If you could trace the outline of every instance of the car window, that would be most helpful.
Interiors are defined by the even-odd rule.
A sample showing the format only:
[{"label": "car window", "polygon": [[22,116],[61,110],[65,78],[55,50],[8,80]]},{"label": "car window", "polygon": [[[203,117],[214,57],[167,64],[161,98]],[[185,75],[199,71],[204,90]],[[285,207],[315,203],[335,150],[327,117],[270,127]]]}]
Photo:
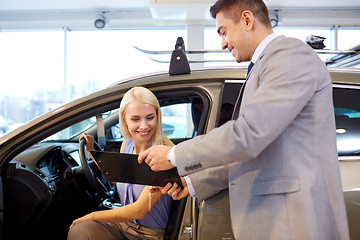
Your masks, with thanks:
[{"label": "car window", "polygon": [[[163,100],[161,108],[162,118],[162,126],[164,134],[170,139],[189,139],[197,134],[198,127],[195,127],[194,124],[199,125],[200,118],[203,108],[203,102],[197,97],[181,97],[179,98]],[[88,130],[96,128],[96,116],[86,119],[52,135],[43,141],[70,140]],[[105,133],[106,141],[117,141],[122,142],[124,139],[121,133],[118,121],[118,109],[116,109],[103,113],[102,115],[105,125]]]},{"label": "car window", "polygon": [[[60,131],[44,140],[44,141],[51,140],[68,140],[79,134],[80,134],[89,129],[95,125],[96,125],[96,118],[95,116],[84,120],[69,127],[61,131]],[[118,110],[112,110],[114,111],[109,111],[102,114],[103,119],[105,119],[110,116],[114,114],[117,114]]]},{"label": "car window", "polygon": [[226,80],[224,86],[222,90],[222,99],[220,107],[220,113],[217,122],[217,126],[220,126],[225,123],[229,120],[231,119],[238,95],[242,86],[244,82],[243,80],[234,80],[228,79],[230,80]]},{"label": "car window", "polygon": [[90,128],[94,125],[96,124],[96,118],[94,117],[87,119],[71,126],[61,131],[56,133],[45,139],[44,140],[44,141],[53,140],[68,140],[72,138],[74,136],[85,131]]},{"label": "car window", "polygon": [[340,156],[360,155],[360,94],[360,89],[334,88],[334,107],[336,122],[337,144],[338,152]]},{"label": "car window", "polygon": [[[184,139],[192,137],[194,133],[194,125],[192,120],[191,107],[191,103],[177,103],[179,104],[174,104],[163,106],[161,107],[162,121],[162,128],[165,135],[170,139]],[[106,130],[106,141],[122,141],[123,139],[120,130],[119,124],[117,123],[111,127]]]},{"label": "car window", "polygon": [[193,136],[194,130],[194,126],[191,115],[191,103],[183,103],[179,104],[175,104],[161,107],[162,119],[162,126],[164,134],[170,139],[183,138],[189,138]]}]

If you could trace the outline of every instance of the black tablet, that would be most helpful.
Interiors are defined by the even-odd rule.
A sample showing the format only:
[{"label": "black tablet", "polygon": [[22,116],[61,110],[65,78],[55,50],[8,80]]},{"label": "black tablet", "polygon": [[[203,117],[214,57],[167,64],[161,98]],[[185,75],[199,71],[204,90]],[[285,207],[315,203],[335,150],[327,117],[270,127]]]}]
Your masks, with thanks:
[{"label": "black tablet", "polygon": [[102,151],[90,151],[96,162],[100,168],[103,174],[109,181],[114,182],[121,182],[154,186],[159,186],[163,187],[169,182],[174,183],[176,182],[182,189],[183,187],[180,177],[178,174],[177,169],[175,168],[168,170],[155,172],[144,162],[139,164],[137,160],[138,156],[139,155],[122,153]]}]

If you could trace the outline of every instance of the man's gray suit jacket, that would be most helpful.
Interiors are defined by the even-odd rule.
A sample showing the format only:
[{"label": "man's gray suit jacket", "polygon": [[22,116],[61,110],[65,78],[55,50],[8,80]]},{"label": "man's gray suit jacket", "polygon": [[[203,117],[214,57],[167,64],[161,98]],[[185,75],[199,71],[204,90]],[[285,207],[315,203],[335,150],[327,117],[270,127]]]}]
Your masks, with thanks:
[{"label": "man's gray suit jacket", "polygon": [[249,74],[241,103],[239,117],[208,133],[177,145],[175,151],[177,169],[182,176],[189,175],[197,196],[201,200],[208,198],[223,189],[229,188],[230,207],[233,233],[236,239],[274,239],[278,240],[285,239],[348,239],[349,235],[337,155],[335,124],[332,97],[332,84],[327,68],[312,49],[297,39],[280,36],[269,43],[262,53]]}]

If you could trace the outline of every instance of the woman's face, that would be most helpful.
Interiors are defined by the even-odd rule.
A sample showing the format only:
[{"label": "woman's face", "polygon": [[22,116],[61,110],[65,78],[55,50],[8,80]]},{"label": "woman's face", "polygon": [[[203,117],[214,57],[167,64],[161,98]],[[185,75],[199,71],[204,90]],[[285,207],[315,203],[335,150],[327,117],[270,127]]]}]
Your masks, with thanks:
[{"label": "woman's face", "polygon": [[153,105],[145,103],[138,101],[133,101],[128,104],[125,110],[125,122],[128,128],[130,134],[134,142],[139,144],[148,142],[149,144],[152,137],[156,130],[157,126],[157,118],[156,109]]}]

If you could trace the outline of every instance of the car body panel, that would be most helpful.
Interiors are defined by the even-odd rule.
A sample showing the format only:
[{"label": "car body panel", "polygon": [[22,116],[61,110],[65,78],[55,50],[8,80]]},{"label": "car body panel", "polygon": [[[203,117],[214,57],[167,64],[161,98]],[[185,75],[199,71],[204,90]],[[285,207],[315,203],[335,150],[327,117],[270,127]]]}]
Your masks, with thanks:
[{"label": "car body panel", "polygon": [[[223,191],[205,201],[200,205],[199,214],[200,216],[198,224],[199,226],[197,239],[209,239],[217,234],[222,234],[219,238],[226,239],[235,239],[233,236],[225,234],[231,229],[231,218],[224,218],[224,216],[230,216],[228,207],[230,203],[229,202],[228,190],[223,190]],[[342,180],[343,189],[348,218],[351,239],[360,239],[360,230],[357,225],[360,221],[360,156],[350,157],[352,158],[339,157],[339,163]],[[360,96],[360,69],[330,69],[330,73],[334,86],[344,88],[359,89],[359,98]],[[223,227],[221,232],[217,233],[214,229],[219,229],[220,223]],[[219,219],[219,221],[214,222],[213,224],[212,219]]]}]

